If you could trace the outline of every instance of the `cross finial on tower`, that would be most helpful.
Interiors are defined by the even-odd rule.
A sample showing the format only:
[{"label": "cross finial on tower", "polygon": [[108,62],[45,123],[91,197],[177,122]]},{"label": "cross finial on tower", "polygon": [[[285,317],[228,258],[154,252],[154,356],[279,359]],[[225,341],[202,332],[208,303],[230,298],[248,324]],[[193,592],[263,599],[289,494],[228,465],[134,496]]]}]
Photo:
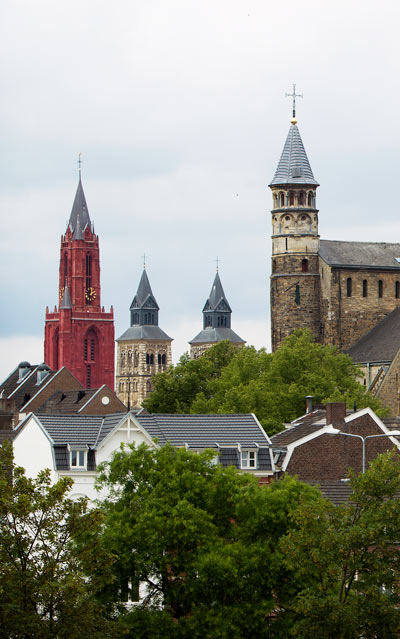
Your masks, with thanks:
[{"label": "cross finial on tower", "polygon": [[145,253],[144,253],[142,257],[143,257],[143,268],[146,269],[146,257],[147,257]]},{"label": "cross finial on tower", "polygon": [[219,262],[221,261],[217,255],[216,261],[215,259],[216,263],[216,271],[218,274],[219,268]]},{"label": "cross finial on tower", "polygon": [[78,154],[78,166],[79,178],[81,175],[81,168],[82,162],[81,158],[82,154],[80,151]]},{"label": "cross finial on tower", "polygon": [[286,92],[285,97],[292,97],[293,101],[293,104],[292,117],[294,121],[296,118],[296,97],[302,97],[303,99],[303,94],[296,94],[296,85],[297,84],[293,83],[293,90],[292,94],[287,93]]}]

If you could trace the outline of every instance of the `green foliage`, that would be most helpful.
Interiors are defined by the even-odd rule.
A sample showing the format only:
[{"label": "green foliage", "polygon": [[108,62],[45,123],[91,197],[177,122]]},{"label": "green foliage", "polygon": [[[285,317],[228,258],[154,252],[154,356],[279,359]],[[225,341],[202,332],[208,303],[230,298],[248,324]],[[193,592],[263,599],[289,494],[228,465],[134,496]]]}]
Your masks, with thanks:
[{"label": "green foliage", "polygon": [[300,588],[289,604],[293,617],[290,636],[312,639],[316,637],[323,639],[355,639],[362,636],[366,639],[396,639],[400,634],[400,611],[398,605],[400,593],[400,502],[398,496],[400,485],[400,467],[392,452],[377,457],[366,473],[351,477],[353,491],[352,504],[336,508],[327,501],[308,502],[292,513],[296,526],[279,543],[284,555],[286,564]]},{"label": "green foliage", "polygon": [[[143,639],[189,638],[246,639],[250,636],[259,639],[270,637],[268,615],[276,608],[275,592],[286,592],[290,581],[282,566],[282,554],[278,547],[278,540],[295,523],[291,515],[301,501],[319,499],[317,490],[291,479],[261,489],[252,475],[241,474],[232,467],[225,469],[213,463],[213,452],[198,454],[168,446],[154,452],[143,445],[137,449],[131,448],[118,451],[111,462],[105,465],[100,477],[100,484],[111,492],[104,505],[105,517],[104,543],[119,558],[114,565],[115,580],[107,595],[117,608],[131,637]],[[133,590],[132,585],[139,581],[147,586],[147,597],[132,609],[117,605],[123,594]]]},{"label": "green foliage", "polygon": [[[91,536],[100,529],[102,519],[99,511],[86,512],[86,500],[73,502],[66,497],[73,483],[71,479],[64,478],[52,485],[49,470],[40,472],[36,479],[27,478],[23,469],[14,465],[11,446],[6,442],[0,449],[0,637],[16,639],[76,639],[85,635],[96,638],[113,637],[114,624],[109,625],[103,616],[102,607],[96,602],[95,593],[110,569],[112,558],[108,553],[100,552],[98,546],[85,543],[87,535]],[[103,578],[91,578],[90,574],[95,561]]]},{"label": "green foliage", "polygon": [[383,411],[380,402],[364,389],[358,381],[360,374],[359,368],[354,366],[349,356],[339,352],[336,348],[315,343],[307,330],[297,330],[285,340],[279,350],[272,354],[267,354],[264,349],[258,351],[252,347],[235,348],[228,342],[222,342],[209,349],[202,357],[191,361],[186,354],[178,365],[154,377],[155,390],[145,402],[145,406],[150,412],[191,413],[237,413],[254,412],[270,436],[282,429],[282,423],[291,421],[305,412],[305,396],[312,395],[316,404],[328,401],[345,401],[351,409],[355,402],[358,408],[369,406],[381,416]]}]

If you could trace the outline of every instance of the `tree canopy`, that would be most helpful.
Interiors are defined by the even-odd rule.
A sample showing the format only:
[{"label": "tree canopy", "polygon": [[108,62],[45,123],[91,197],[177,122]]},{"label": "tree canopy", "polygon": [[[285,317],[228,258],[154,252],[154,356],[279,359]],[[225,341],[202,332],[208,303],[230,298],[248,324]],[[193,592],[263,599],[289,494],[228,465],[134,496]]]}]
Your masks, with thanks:
[{"label": "tree canopy", "polygon": [[353,488],[351,503],[343,506],[333,506],[330,502],[322,500],[302,504],[292,514],[296,524],[279,543],[284,556],[284,562],[299,588],[287,605],[293,614],[290,635],[304,639],[359,639],[397,639],[400,631],[400,610],[398,605],[400,594],[400,501],[398,496],[400,487],[400,465],[390,451],[374,460],[365,474],[352,475],[350,480]]},{"label": "tree canopy", "polygon": [[[36,479],[26,477],[24,470],[14,465],[11,446],[6,442],[0,448],[0,637],[6,639],[77,639],[86,635],[97,639],[116,636],[117,626],[115,622],[108,622],[96,597],[109,571],[113,557],[95,544],[88,544],[86,538],[88,534],[94,539],[93,533],[101,527],[101,516],[98,510],[87,511],[87,502],[83,499],[74,502],[66,498],[73,481],[69,478],[64,478],[52,484],[49,471],[41,471]],[[96,577],[92,574],[94,562],[98,568]]]},{"label": "tree canopy", "polygon": [[263,349],[257,350],[253,347],[238,348],[227,342],[220,342],[208,350],[199,359],[191,360],[187,354],[182,357],[179,363],[154,377],[154,390],[143,405],[151,412],[182,413],[254,413],[270,435],[281,430],[283,423],[291,421],[305,412],[305,396],[312,395],[316,404],[331,401],[345,401],[351,409],[355,403],[359,409],[368,406],[382,415],[381,403],[359,383],[360,369],[352,364],[351,358],[334,347],[317,344],[307,330],[297,330],[287,338],[276,352],[269,354]]},{"label": "tree canopy", "polygon": [[234,467],[224,468],[214,463],[212,451],[199,454],[166,446],[158,450],[151,450],[143,445],[136,449],[132,447],[117,452],[111,462],[106,464],[99,481],[111,493],[105,504],[105,525],[103,542],[119,558],[114,565],[115,579],[106,594],[116,605],[129,594],[134,595],[140,582],[142,602],[133,607],[118,606],[130,637],[137,639],[196,638],[212,637],[216,639],[265,639],[270,636],[270,615],[275,611],[277,592],[285,598],[292,587],[283,563],[278,544],[280,537],[296,524],[292,514],[300,502],[321,499],[317,490],[292,479],[275,482],[266,488],[260,487],[253,476],[239,473]]}]

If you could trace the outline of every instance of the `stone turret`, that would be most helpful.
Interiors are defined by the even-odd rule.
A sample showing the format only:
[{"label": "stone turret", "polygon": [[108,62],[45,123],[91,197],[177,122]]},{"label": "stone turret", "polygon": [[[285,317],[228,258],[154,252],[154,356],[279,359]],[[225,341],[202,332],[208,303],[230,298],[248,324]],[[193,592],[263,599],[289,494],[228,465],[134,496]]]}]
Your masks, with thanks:
[{"label": "stone turret", "polygon": [[217,272],[208,298],[203,309],[203,330],[199,333],[189,342],[191,347],[190,353],[192,358],[197,358],[206,350],[218,342],[228,340],[237,345],[244,345],[245,341],[236,334],[231,328],[231,317],[232,311],[226,297],[220,280],[219,273]]},{"label": "stone turret", "polygon": [[158,326],[158,317],[159,307],[151,289],[146,270],[144,268],[137,291],[130,306],[130,327],[117,340],[117,360],[116,391],[119,398],[130,408],[140,407],[143,401],[153,389],[152,378],[156,373],[163,372],[172,362],[171,338]]},{"label": "stone turret", "polygon": [[320,304],[320,281],[318,261],[319,242],[318,225],[318,211],[316,207],[316,190],[319,185],[315,179],[305,151],[295,117],[293,117],[287,138],[273,179],[270,184],[273,199],[272,222],[271,313],[271,327],[272,349],[276,350],[287,335],[297,328],[309,328],[318,340],[321,333]]}]

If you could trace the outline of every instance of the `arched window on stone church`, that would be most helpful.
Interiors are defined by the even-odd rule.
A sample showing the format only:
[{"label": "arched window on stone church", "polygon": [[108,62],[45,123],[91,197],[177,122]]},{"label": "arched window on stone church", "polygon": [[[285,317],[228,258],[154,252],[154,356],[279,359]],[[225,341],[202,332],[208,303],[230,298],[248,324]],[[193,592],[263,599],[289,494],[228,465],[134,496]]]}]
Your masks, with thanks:
[{"label": "arched window on stone church", "polygon": [[363,280],[362,295],[364,298],[368,296],[368,283],[366,279]]},{"label": "arched window on stone church", "polygon": [[348,277],[346,281],[346,293],[347,297],[351,297],[352,295],[352,278]]},{"label": "arched window on stone church", "polygon": [[400,297],[400,282],[398,281],[396,281],[395,284],[395,295],[396,299],[399,299]]},{"label": "arched window on stone church", "polygon": [[298,202],[299,206],[304,206],[304,193],[302,192],[300,192],[298,198]]},{"label": "arched window on stone church", "polygon": [[302,261],[302,272],[308,272],[308,261],[305,257]]},{"label": "arched window on stone church", "polygon": [[290,206],[294,206],[295,200],[295,195],[293,191],[290,191],[289,194],[289,204]]},{"label": "arched window on stone church", "polygon": [[283,192],[281,192],[280,195],[280,206],[283,207],[285,206],[285,197]]},{"label": "arched window on stone church", "polygon": [[383,297],[383,282],[384,281],[380,280],[378,282],[378,297],[381,298]]},{"label": "arched window on stone church", "polygon": [[308,194],[308,201],[307,203],[309,207],[312,207],[313,203],[313,195],[311,191]]}]

